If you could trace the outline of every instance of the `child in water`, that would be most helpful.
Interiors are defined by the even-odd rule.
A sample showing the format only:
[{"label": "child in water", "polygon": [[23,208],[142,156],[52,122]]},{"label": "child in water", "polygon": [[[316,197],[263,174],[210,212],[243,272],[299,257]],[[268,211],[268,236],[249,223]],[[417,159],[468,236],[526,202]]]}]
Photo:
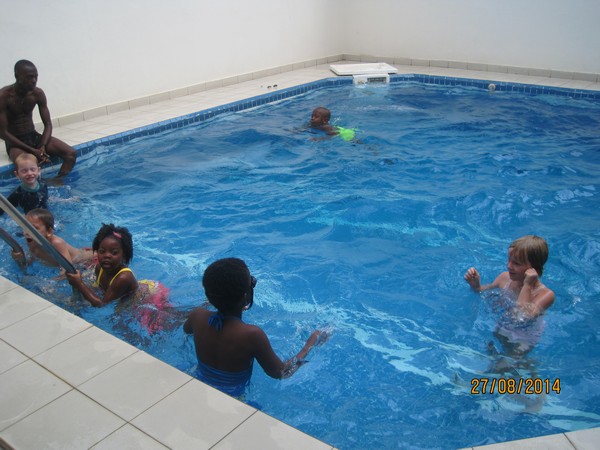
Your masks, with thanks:
[{"label": "child in water", "polygon": [[[40,208],[36,208],[31,210],[26,214],[26,218],[42,236],[44,236],[53,247],[72,264],[77,266],[86,267],[90,266],[93,262],[93,252],[91,248],[85,248],[77,249],[55,234],[54,233],[54,225],[55,221],[52,213],[46,209]],[[58,266],[58,264],[50,254],[27,233],[25,233],[26,241],[32,256],[30,261],[25,261],[25,254],[12,252],[13,258],[20,263],[32,262],[36,258],[49,266]],[[17,159],[21,156],[26,154],[21,154]]]},{"label": "child in water", "polygon": [[[15,158],[15,169],[14,173],[21,183],[7,198],[10,203],[17,208],[22,208],[24,213],[28,213],[31,209],[40,208],[48,209],[48,189],[47,184],[40,179],[40,170],[37,159],[33,154],[27,153],[23,153]],[[0,209],[0,216],[5,212]]]},{"label": "child in water", "polygon": [[328,333],[318,330],[313,332],[300,352],[294,357],[284,362],[275,353],[265,332],[257,326],[244,323],[241,314],[252,306],[256,279],[252,276],[243,260],[235,258],[226,258],[214,262],[205,270],[202,281],[207,299],[217,309],[216,313],[200,307],[193,310],[184,324],[184,333],[193,334],[198,364],[198,374],[200,379],[210,385],[228,394],[236,397],[242,395],[251,378],[255,358],[268,376],[278,379],[289,377],[305,362],[305,358],[313,346],[322,344],[328,337]]},{"label": "child in water", "polygon": [[324,107],[317,107],[312,112],[310,122],[309,124],[311,128],[322,131],[328,136],[339,136],[343,139],[348,141],[354,139],[354,130],[337,126],[333,126],[329,123],[331,116],[330,110]]},{"label": "child in water", "polygon": [[330,110],[324,107],[316,107],[312,112],[310,122],[310,127],[318,130],[323,131],[328,135],[334,136],[338,134],[337,130],[330,125],[329,123],[331,116]]},{"label": "child in water", "polygon": [[92,249],[97,255],[98,263],[95,268],[96,281],[93,286],[102,292],[102,296],[84,282],[79,271],[74,274],[66,274],[69,283],[80,291],[84,298],[94,306],[101,307],[111,302],[134,294],[138,289],[138,283],[132,271],[127,267],[133,256],[133,249],[132,236],[126,228],[103,224],[93,241]]},{"label": "child in water", "polygon": [[95,270],[96,280],[91,288],[84,282],[79,271],[74,274],[66,274],[67,279],[72,286],[79,290],[86,300],[96,307],[102,307],[116,300],[131,299],[135,308],[134,315],[150,334],[160,331],[173,324],[165,324],[172,319],[171,315],[173,308],[168,299],[168,289],[158,282],[150,280],[137,280],[134,274],[128,265],[133,257],[133,242],[131,233],[125,227],[118,227],[112,224],[103,224],[93,241],[92,249],[96,253],[97,263]]},{"label": "child in water", "polygon": [[555,293],[539,280],[543,273],[543,267],[547,260],[549,253],[547,243],[543,238],[529,234],[514,241],[509,245],[507,271],[500,273],[491,284],[481,285],[480,276],[477,270],[472,267],[467,270],[464,278],[474,291],[478,292],[495,288],[500,289],[506,294],[510,304],[509,313],[497,326],[495,334],[512,356],[521,356],[530,351],[540,338],[544,327],[543,314],[555,301]]}]

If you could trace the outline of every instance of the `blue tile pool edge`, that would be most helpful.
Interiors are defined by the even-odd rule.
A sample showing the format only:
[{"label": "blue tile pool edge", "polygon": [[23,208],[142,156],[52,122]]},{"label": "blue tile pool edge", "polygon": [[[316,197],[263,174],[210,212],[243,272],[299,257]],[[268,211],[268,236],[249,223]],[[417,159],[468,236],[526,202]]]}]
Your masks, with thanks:
[{"label": "blue tile pool edge", "polygon": [[[125,143],[134,139],[184,127],[188,125],[204,121],[225,113],[242,111],[292,97],[319,89],[353,84],[352,76],[344,76],[324,79],[267,93],[174,118],[83,143],[74,146],[78,156],[86,155],[100,146],[106,146]],[[478,88],[488,90],[492,83],[496,92],[511,92],[537,95],[542,94],[563,96],[578,99],[589,99],[596,100],[600,99],[600,91],[554,87],[521,83],[432,75],[412,74],[390,75],[390,83],[409,82],[447,86],[461,86]],[[13,165],[8,165],[0,168],[0,179],[13,178]]]}]

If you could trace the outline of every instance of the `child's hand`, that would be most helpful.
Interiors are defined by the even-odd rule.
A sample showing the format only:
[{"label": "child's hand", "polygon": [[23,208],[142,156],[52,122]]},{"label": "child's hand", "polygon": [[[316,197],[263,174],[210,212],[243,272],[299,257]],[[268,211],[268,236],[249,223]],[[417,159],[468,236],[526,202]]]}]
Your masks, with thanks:
[{"label": "child's hand", "polygon": [[43,164],[51,161],[48,155],[45,150],[45,146],[41,146],[43,147],[38,148],[34,154],[38,160],[39,164]]},{"label": "child's hand", "polygon": [[331,330],[317,330],[312,333],[311,338],[315,337],[315,341],[314,345],[321,345],[327,341],[332,334]]},{"label": "child's hand", "polygon": [[467,271],[464,276],[465,281],[470,285],[473,290],[478,291],[479,291],[481,286],[480,281],[480,276],[477,270],[473,267],[472,267],[467,270]]},{"label": "child's hand", "polygon": [[536,284],[539,278],[539,276],[536,270],[532,268],[530,268],[526,270],[525,275],[524,284],[529,286],[532,287]]},{"label": "child's hand", "polygon": [[17,252],[13,250],[11,250],[11,255],[16,262],[20,264],[24,264],[26,263],[26,259],[24,253],[22,252]]},{"label": "child's hand", "polygon": [[76,271],[76,273],[69,273],[65,271],[65,275],[69,283],[73,286],[77,287],[77,286],[82,284],[83,283],[81,275],[79,271]]},{"label": "child's hand", "polygon": [[59,281],[62,280],[66,279],[66,271],[65,269],[61,267],[59,273],[59,275],[54,278]]}]

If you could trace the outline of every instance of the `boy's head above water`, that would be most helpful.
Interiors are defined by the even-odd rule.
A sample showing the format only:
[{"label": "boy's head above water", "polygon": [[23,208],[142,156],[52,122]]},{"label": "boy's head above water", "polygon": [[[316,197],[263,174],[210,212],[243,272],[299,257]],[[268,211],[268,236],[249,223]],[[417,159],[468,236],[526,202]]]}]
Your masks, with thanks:
[{"label": "boy's head above water", "polygon": [[[42,208],[36,208],[26,213],[26,218],[42,236],[48,239],[54,234],[55,219],[52,213],[46,209]],[[28,233],[25,233],[27,243],[31,245],[35,243]]]},{"label": "boy's head above water", "polygon": [[32,189],[37,187],[40,171],[37,159],[34,155],[27,153],[23,153],[16,157],[14,164],[15,164],[15,169],[14,174],[24,185]]},{"label": "boy's head above water", "polygon": [[318,127],[329,124],[329,122],[331,115],[330,110],[324,107],[318,107],[313,110],[311,117],[310,123],[311,127]]},{"label": "boy's head above water", "polygon": [[34,220],[42,224],[47,231],[54,230],[55,222],[54,216],[49,210],[42,208],[35,208],[30,211],[26,214],[26,218],[31,222]]}]

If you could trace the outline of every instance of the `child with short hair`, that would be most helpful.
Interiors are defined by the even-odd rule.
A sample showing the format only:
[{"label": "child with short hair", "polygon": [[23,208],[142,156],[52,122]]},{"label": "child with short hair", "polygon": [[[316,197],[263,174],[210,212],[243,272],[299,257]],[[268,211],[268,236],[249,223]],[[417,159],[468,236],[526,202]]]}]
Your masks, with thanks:
[{"label": "child with short hair", "polygon": [[[41,235],[45,237],[48,241],[67,261],[76,266],[87,267],[91,265],[93,261],[93,253],[92,249],[88,247],[79,249],[75,248],[60,237],[54,234],[54,226],[55,222],[53,214],[46,209],[40,208],[34,208],[26,214],[26,218],[35,228]],[[41,246],[27,233],[25,233],[26,241],[32,256],[30,263],[35,258],[50,266],[59,266],[58,262]],[[13,252],[13,257],[20,263],[25,257],[25,255]]]},{"label": "child with short hair", "polygon": [[544,325],[542,315],[555,301],[555,293],[539,280],[543,273],[543,267],[547,260],[549,253],[547,243],[543,238],[533,235],[527,235],[513,241],[509,246],[507,267],[508,271],[500,273],[491,284],[481,285],[480,275],[476,269],[472,267],[467,270],[464,278],[474,291],[478,292],[495,288],[501,289],[507,294],[510,301],[510,306],[505,316],[497,326],[495,334],[503,344],[514,355],[523,355],[533,348],[541,336]]},{"label": "child with short hair", "polygon": [[[20,184],[7,198],[10,203],[17,208],[22,208],[25,214],[33,209],[38,208],[48,209],[48,188],[46,183],[41,180],[40,175],[41,174],[37,159],[35,156],[29,153],[21,153],[15,159],[15,169],[14,174],[20,180]],[[0,216],[5,212],[0,209]]]},{"label": "child with short hair", "polygon": [[345,128],[338,126],[333,126],[329,123],[331,116],[330,110],[324,107],[317,107],[312,111],[311,118],[309,123],[310,127],[321,131],[325,132],[327,136],[339,136],[344,140],[349,141],[354,139],[355,133],[354,129]]},{"label": "child with short hair", "polygon": [[322,344],[329,337],[327,332],[318,330],[313,332],[300,352],[294,357],[284,362],[275,353],[265,332],[257,326],[243,323],[242,312],[252,307],[256,278],[252,277],[244,261],[237,258],[226,258],[215,261],[205,270],[202,281],[207,299],[218,311],[212,312],[202,307],[197,308],[191,312],[183,327],[185,333],[193,334],[198,364],[198,374],[200,379],[210,385],[230,395],[238,397],[242,395],[250,381],[255,358],[268,376],[279,379],[290,377],[305,361],[305,357],[314,346]]},{"label": "child with short hair", "polygon": [[310,122],[310,127],[318,130],[323,131],[327,134],[333,136],[338,134],[337,130],[329,124],[331,116],[330,110],[324,107],[316,107],[312,112]]}]

